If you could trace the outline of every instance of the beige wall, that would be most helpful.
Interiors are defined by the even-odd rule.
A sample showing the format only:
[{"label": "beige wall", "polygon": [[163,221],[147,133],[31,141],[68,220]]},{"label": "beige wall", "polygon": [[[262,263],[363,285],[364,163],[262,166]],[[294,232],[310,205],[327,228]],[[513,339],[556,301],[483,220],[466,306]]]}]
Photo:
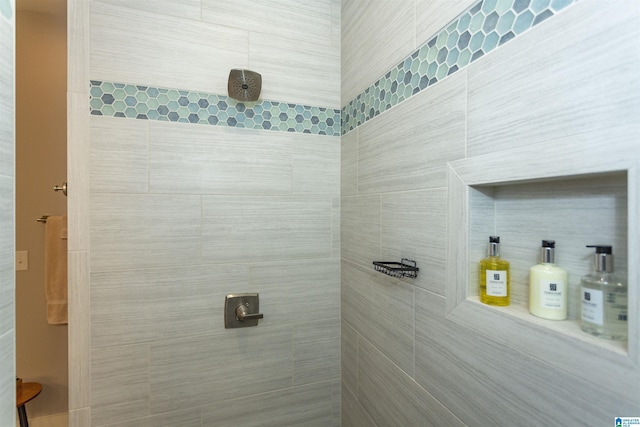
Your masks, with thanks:
[{"label": "beige wall", "polygon": [[16,374],[26,381],[37,381],[44,385],[42,394],[30,403],[28,409],[30,418],[66,412],[68,408],[67,325],[48,325],[46,318],[46,304],[44,292],[44,245],[45,225],[35,220],[42,215],[61,215],[66,213],[66,198],[59,192],[54,192],[52,186],[66,181],[66,19],[43,14],[19,11],[17,16],[16,39],[16,98],[16,250],[29,252],[29,270],[16,272]]}]

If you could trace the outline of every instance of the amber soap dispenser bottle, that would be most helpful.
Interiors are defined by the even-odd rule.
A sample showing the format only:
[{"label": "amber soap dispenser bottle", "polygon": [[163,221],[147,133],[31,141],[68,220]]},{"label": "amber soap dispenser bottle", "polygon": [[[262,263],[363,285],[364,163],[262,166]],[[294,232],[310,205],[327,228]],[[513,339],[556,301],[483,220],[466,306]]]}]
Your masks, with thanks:
[{"label": "amber soap dispenser bottle", "polygon": [[500,257],[500,236],[489,236],[488,257],[480,261],[479,271],[480,299],[481,302],[489,305],[506,306],[510,304],[510,263]]}]

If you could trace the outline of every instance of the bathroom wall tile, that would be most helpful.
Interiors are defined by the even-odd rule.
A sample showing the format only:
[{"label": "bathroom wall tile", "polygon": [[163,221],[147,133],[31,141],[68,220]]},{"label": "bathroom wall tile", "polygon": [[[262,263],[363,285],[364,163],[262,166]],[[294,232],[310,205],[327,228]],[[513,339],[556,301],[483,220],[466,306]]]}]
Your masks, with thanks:
[{"label": "bathroom wall tile", "polygon": [[330,194],[337,197],[340,193],[340,137],[332,137],[302,134],[296,134],[292,141],[293,179],[293,194]]},{"label": "bathroom wall tile", "polygon": [[0,176],[0,334],[14,328],[15,314],[14,299],[15,301],[15,280],[16,276],[15,267],[15,249],[14,194],[14,177]]},{"label": "bathroom wall tile", "polygon": [[246,427],[271,426],[313,426],[322,427],[331,425],[332,415],[332,382],[323,382],[305,386],[295,387],[270,393],[255,395],[248,399],[239,399],[228,401],[219,404],[205,406],[202,411],[203,415],[203,427],[213,427],[223,425],[234,425]]},{"label": "bathroom wall tile", "polygon": [[[357,394],[357,352],[358,334],[348,323],[343,320],[342,322],[341,343],[341,377],[343,388],[348,388],[350,393]],[[343,395],[345,392],[343,389]]]},{"label": "bathroom wall tile", "polygon": [[377,425],[388,426],[433,425],[461,426],[465,425],[433,396],[422,388],[410,377],[396,366],[377,349],[366,340],[360,340],[358,348],[358,372],[359,384],[357,397],[360,403]]},{"label": "bathroom wall tile", "polygon": [[184,427],[202,427],[202,420],[200,408],[190,408],[183,410],[169,412],[153,416],[146,417],[113,424],[107,424],[102,427],[173,427],[177,426]]},{"label": "bathroom wall tile", "polygon": [[311,319],[323,320],[335,318],[340,316],[339,260],[334,258],[293,261],[262,263],[250,263],[250,277],[248,285],[252,292],[260,292],[260,309],[266,317],[259,323],[265,326],[274,326],[295,325],[307,322]]},{"label": "bathroom wall tile", "polygon": [[340,49],[341,43],[341,0],[331,0],[332,18],[332,46]]},{"label": "bathroom wall tile", "polygon": [[310,2],[301,2],[294,0],[278,0],[266,1],[244,0],[231,1],[201,0],[203,21],[244,30],[265,34],[267,39],[276,36],[288,37],[292,41],[306,40],[321,46],[330,47],[332,38],[332,0],[321,0]]},{"label": "bathroom wall tile", "polygon": [[315,258],[326,258],[331,256],[331,222],[332,202],[330,198],[296,197],[268,197],[204,196],[202,213],[203,221],[203,237],[202,248],[204,261],[216,262],[274,261],[288,259]]},{"label": "bathroom wall tile", "polygon": [[370,417],[359,402],[354,394],[343,386],[342,413],[342,427],[376,426],[376,424]]},{"label": "bathroom wall tile", "polygon": [[200,196],[121,194],[94,193],[91,198],[91,272],[129,268],[138,268],[196,263],[200,261],[201,231],[201,207]]},{"label": "bathroom wall tile", "polygon": [[137,0],[133,2],[125,0],[97,0],[101,3],[112,6],[126,7],[142,11],[152,11],[164,15],[189,19],[197,21],[201,19],[201,0]]},{"label": "bathroom wall tile", "polygon": [[68,233],[68,251],[88,251],[90,247],[90,225],[88,213],[90,209],[90,171],[88,167],[90,163],[90,146],[89,142],[90,134],[89,116],[87,112],[87,103],[88,92],[68,93],[67,100],[68,115],[67,124],[67,180],[70,184],[67,197]]},{"label": "bathroom wall tile", "polygon": [[0,419],[4,423],[8,423],[15,426],[16,412],[14,404],[16,390],[15,381],[15,331],[12,327],[12,323],[8,324],[5,322],[0,324],[3,328],[0,334],[0,374],[2,377],[2,381],[0,381],[0,395],[3,396],[3,403],[0,407]]},{"label": "bathroom wall tile", "polygon": [[69,409],[69,427],[85,427],[91,425],[91,407],[85,407],[78,409]]},{"label": "bathroom wall tile", "polygon": [[610,138],[614,135],[635,136],[635,141],[640,134],[636,118],[640,111],[640,100],[636,95],[640,89],[636,71],[640,66],[640,57],[629,52],[628,41],[640,35],[639,19],[640,9],[626,7],[623,2],[613,2],[604,7],[594,7],[594,2],[578,2],[574,6],[544,23],[544,29],[522,35],[469,68],[469,86],[468,155],[473,156],[517,146],[525,146],[562,137],[579,138],[586,143]]},{"label": "bathroom wall tile", "polygon": [[0,56],[0,113],[0,155],[0,175],[7,176],[12,176],[15,174],[14,161],[14,137],[15,133],[14,126],[15,115],[14,106],[15,102],[14,98],[15,94],[14,81],[14,60],[13,51],[15,42],[14,25],[8,25],[5,21],[0,24],[0,52],[2,52],[2,56]]},{"label": "bathroom wall tile", "polygon": [[91,351],[91,417],[92,425],[102,425],[141,417],[149,415],[149,345],[136,345],[107,348]]},{"label": "bathroom wall tile", "polygon": [[342,63],[341,106],[346,104],[379,78],[388,70],[389,64],[397,64],[415,48],[414,41],[414,0],[402,0],[390,2],[375,2],[359,0],[342,0],[342,50],[341,59]]},{"label": "bathroom wall tile", "polygon": [[91,143],[90,156],[90,176],[91,192],[113,192],[144,193],[148,192],[149,186],[149,140],[148,122],[140,120],[119,120],[115,118],[92,116],[90,120],[90,139]]},{"label": "bathroom wall tile", "polygon": [[92,326],[91,317],[90,290],[90,258],[88,251],[68,251],[68,355],[69,410],[73,410],[91,406],[90,386],[91,376],[90,364],[91,356],[91,330]]},{"label": "bathroom wall tile", "polygon": [[[490,425],[501,425],[515,422],[542,425],[554,423],[573,424],[578,420],[587,420],[594,425],[605,424],[618,414],[639,412],[638,404],[615,396],[594,383],[579,379],[551,366],[541,359],[528,356],[507,346],[488,339],[483,335],[445,319],[445,299],[430,292],[416,289],[416,349],[416,380],[467,424]],[[492,411],[486,411],[487,406],[493,407]],[[505,394],[511,397],[505,400]]]},{"label": "bathroom wall tile", "polygon": [[415,260],[420,270],[416,279],[403,279],[409,283],[444,295],[446,282],[446,214],[447,196],[446,189],[441,189],[383,194],[381,198],[382,202],[382,225],[381,229],[382,241],[381,260],[398,262],[403,258]]},{"label": "bathroom wall tile", "polygon": [[341,155],[340,159],[341,175],[340,183],[341,187],[341,197],[357,195],[358,175],[358,129],[342,136],[341,141]]},{"label": "bathroom wall tile", "polygon": [[[262,75],[263,81],[261,97],[267,99],[322,106],[332,108],[340,108],[340,52],[338,47],[318,46],[317,42],[307,42],[289,37],[274,36],[250,32],[250,61],[251,67]],[[293,9],[300,9],[300,3],[296,1],[296,5]],[[325,9],[330,12],[330,5]],[[330,28],[327,33],[330,38]],[[302,26],[307,23],[301,22]]]},{"label": "bathroom wall tile", "polygon": [[341,427],[341,383],[340,378],[332,380],[332,427]]},{"label": "bathroom wall tile", "polygon": [[248,32],[184,18],[97,2],[91,3],[91,78],[96,79],[168,87],[177,87],[219,93],[226,93],[229,70],[233,68],[246,68],[248,61]]},{"label": "bathroom wall tile", "polygon": [[[342,266],[342,318],[356,331],[378,348],[401,369],[409,375],[413,375],[414,367],[414,319],[413,286],[377,272],[343,261]],[[362,368],[358,365],[359,373]]]},{"label": "bathroom wall tile", "polygon": [[292,136],[284,132],[270,132],[251,130],[238,131],[232,128],[213,126],[195,126],[184,124],[153,122],[150,126],[150,191],[156,193],[177,192],[190,194],[290,194],[292,186]]},{"label": "bathroom wall tile", "polygon": [[259,327],[230,330],[224,333],[187,338],[170,339],[156,342],[151,345],[150,387],[151,399],[151,414],[157,414],[184,408],[212,404],[228,400],[290,387],[292,383],[292,327],[276,327],[268,328]]},{"label": "bathroom wall tile", "polygon": [[321,320],[294,326],[294,385],[300,385],[339,379],[341,370],[340,365],[340,349],[341,345],[340,332],[340,317],[333,318],[335,319]]},{"label": "bathroom wall tile", "polygon": [[332,258],[340,258],[341,254],[341,241],[340,237],[341,235],[340,212],[341,207],[340,204],[340,199],[341,198],[337,197],[332,200]]},{"label": "bathroom wall tile", "polygon": [[[361,126],[358,135],[358,194],[373,193],[441,187],[446,185],[445,162],[465,157],[465,111],[466,105],[465,72],[463,71],[451,76],[429,90],[417,95]],[[398,126],[397,123],[406,123],[411,125]]]},{"label": "bathroom wall tile", "polygon": [[247,291],[248,271],[247,266],[235,265],[222,265],[220,266],[196,266],[139,270],[128,270],[105,272],[94,272],[91,276],[91,311],[92,329],[91,344],[93,348],[147,342],[174,337],[184,337],[224,331],[224,321],[223,317],[225,296],[240,290]]},{"label": "bathroom wall tile", "polygon": [[[85,93],[87,89],[87,83],[90,78],[90,38],[88,37],[90,25],[90,2],[83,1],[75,3],[73,7],[67,7],[67,92]],[[87,98],[85,96],[85,108]]]},{"label": "bathroom wall tile", "polygon": [[426,42],[451,22],[464,11],[479,0],[416,0],[416,42],[418,46]]},{"label": "bathroom wall tile", "polygon": [[379,260],[381,253],[381,207],[380,196],[365,196],[363,197],[347,197],[341,199],[341,256],[345,259],[358,263],[362,265],[370,266],[374,260]]}]

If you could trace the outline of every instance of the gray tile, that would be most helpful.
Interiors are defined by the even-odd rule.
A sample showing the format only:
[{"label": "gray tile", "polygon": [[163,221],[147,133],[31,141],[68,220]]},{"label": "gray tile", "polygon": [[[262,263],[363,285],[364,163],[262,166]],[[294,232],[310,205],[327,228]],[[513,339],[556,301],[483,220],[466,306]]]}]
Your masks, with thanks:
[{"label": "gray tile", "polygon": [[340,378],[340,349],[341,345],[340,332],[340,318],[321,320],[310,323],[294,326],[294,385],[300,385],[338,379]]},{"label": "gray tile", "polygon": [[298,134],[292,144],[292,164],[293,194],[328,194],[338,197],[340,193],[340,137],[331,137],[319,135]]},{"label": "gray tile", "polygon": [[315,258],[331,257],[332,248],[332,199],[324,197],[245,197],[203,196],[203,239],[202,248],[204,261],[217,262],[274,261],[288,259]]},{"label": "gray tile", "polygon": [[203,427],[226,425],[234,425],[246,427],[261,426],[312,426],[323,427],[331,425],[332,419],[332,403],[333,391],[332,382],[323,382],[306,386],[296,387],[269,393],[255,395],[248,399],[237,399],[214,405],[208,405],[203,408]]},{"label": "gray tile", "polygon": [[376,424],[367,413],[366,411],[358,401],[356,396],[348,389],[343,387],[342,410],[342,427],[349,427],[376,426]]},{"label": "gray tile", "polygon": [[14,30],[13,26],[7,25],[4,22],[0,24],[0,50],[3,54],[0,58],[0,165],[0,175],[7,176],[13,176],[15,173],[14,158],[15,149],[14,145],[15,133],[15,104],[14,99],[15,95],[14,80],[13,47],[15,42],[14,37]]},{"label": "gray tile", "polygon": [[227,294],[250,290],[247,286],[249,276],[247,266],[229,264],[218,266],[199,266],[96,272],[91,274],[91,315],[92,329],[91,344],[93,348],[154,341],[161,339],[191,336],[224,331],[224,301]]},{"label": "gray tile", "polygon": [[[390,64],[395,65],[404,59],[415,48],[414,35],[414,26],[406,24],[414,21],[414,1],[408,0],[396,0],[391,8],[386,2],[365,2],[358,0],[342,0],[342,26],[341,35],[342,39],[341,72],[342,79],[341,86],[341,105],[344,105],[354,98],[388,70]],[[393,37],[388,36],[393,33]]]},{"label": "gray tile", "polygon": [[[324,106],[331,108],[340,108],[340,51],[339,46],[323,46],[316,40],[309,42],[296,38],[292,38],[290,34],[284,33],[267,37],[262,33],[256,33],[250,32],[250,57],[251,66],[260,72],[263,76],[264,81],[269,83],[263,85],[261,95],[264,99],[283,100],[289,102],[307,105]],[[326,5],[325,13],[331,11],[330,0],[323,0],[318,2]],[[291,10],[301,10],[303,5],[297,2],[296,7],[286,9]],[[330,27],[327,35],[331,38]]]},{"label": "gray tile", "polygon": [[445,189],[430,190],[383,194],[381,198],[382,202],[382,244],[381,259],[387,261],[394,261],[398,262],[403,258],[413,259],[420,270],[416,279],[403,279],[407,282],[440,294],[445,294],[446,274],[446,209],[447,193]]},{"label": "gray tile", "polygon": [[126,421],[121,423],[109,424],[103,426],[105,427],[173,427],[177,426],[184,427],[202,427],[202,420],[200,408],[191,408],[183,410],[169,412],[157,415]]},{"label": "gray tile", "polygon": [[99,425],[143,417],[149,415],[149,345],[134,345],[95,350],[91,351],[91,415],[92,425]]},{"label": "gray tile", "polygon": [[[174,87],[225,94],[230,63],[239,68],[246,68],[248,59],[248,31],[211,24],[174,15],[158,13],[154,10],[141,10],[97,2],[91,6],[90,45],[90,56],[91,78],[100,79],[108,78],[117,82],[142,82],[147,85],[158,87]],[[220,43],[208,43],[217,39]],[[199,61],[191,61],[197,57]]]},{"label": "gray tile", "polygon": [[[288,0],[276,0],[266,3],[259,3],[249,0],[240,0],[236,2],[222,3],[212,0],[202,0],[202,20],[204,21],[267,35],[287,35],[293,40],[302,40],[311,41],[320,46],[330,46],[332,34],[332,15],[331,0],[323,0],[307,3],[297,3],[293,8]],[[242,11],[241,16],[238,11]]]},{"label": "gray tile", "polygon": [[169,339],[152,343],[150,373],[151,414],[157,414],[189,407],[205,405],[291,387],[292,383],[293,359],[292,350],[293,342],[291,327],[259,327],[226,330],[224,333],[187,338]]},{"label": "gray tile", "polygon": [[12,423],[8,420],[16,420],[16,411],[14,405],[16,389],[15,382],[15,331],[12,324],[2,323],[1,325],[3,329],[0,332],[0,373],[2,377],[2,381],[0,381],[0,392],[5,402],[11,402],[11,405],[7,404],[3,404],[0,408],[0,419],[4,423],[8,422],[14,426],[15,421]]},{"label": "gray tile", "polygon": [[[540,360],[524,354],[446,319],[444,298],[430,292],[416,289],[416,324],[420,325],[416,330],[416,381],[466,423],[477,425],[502,425],[517,422],[523,425],[575,424],[576,420],[589,420],[589,423],[605,425],[615,414],[639,412],[638,402],[632,403],[616,397],[598,385],[572,376]],[[487,412],[487,405],[495,409]],[[504,399],[505,394],[510,396],[509,400]]]},{"label": "gray tile", "polygon": [[340,212],[341,208],[340,203],[340,199],[341,198],[337,197],[332,200],[332,258],[340,258],[341,250],[341,235]]},{"label": "gray tile", "polygon": [[332,381],[332,427],[340,427],[341,425],[341,382],[339,378]]},{"label": "gray tile", "polygon": [[377,347],[401,369],[413,376],[414,366],[414,317],[413,286],[375,271],[343,261],[342,266],[342,319],[348,323],[359,334],[371,342]]},{"label": "gray tile", "polygon": [[342,320],[341,347],[341,378],[343,386],[343,389],[348,388],[350,392],[354,394],[357,393],[357,369],[358,333],[346,322]]},{"label": "gray tile", "polygon": [[429,425],[439,426],[450,425],[461,426],[465,425],[432,395],[426,391],[404,372],[399,369],[377,349],[365,340],[360,340],[358,350],[358,372],[359,384],[357,397],[361,405],[378,425],[389,426]]},{"label": "gray tile", "polygon": [[358,160],[357,153],[357,141],[358,131],[357,129],[346,134],[341,137],[341,155],[340,159],[341,173],[340,183],[341,187],[341,197],[357,195],[357,164]]},{"label": "gray tile", "polygon": [[379,260],[381,255],[381,207],[380,196],[351,197],[341,198],[341,224],[340,228],[341,236],[341,256],[345,259],[364,265],[370,265],[375,260]]},{"label": "gray tile", "polygon": [[[465,72],[459,72],[436,85],[431,89],[417,95],[361,126],[358,131],[358,194],[364,194],[443,187],[446,185],[446,162],[465,157],[465,141],[466,77]],[[398,127],[398,123],[408,124]]]},{"label": "gray tile", "polygon": [[265,326],[276,326],[305,324],[313,320],[317,321],[338,318],[340,314],[339,260],[332,258],[295,261],[251,264],[248,285],[251,290],[260,294],[260,309],[265,317],[259,322]]},{"label": "gray tile", "polygon": [[13,177],[0,176],[0,327],[5,329],[0,329],[0,334],[14,328],[15,316],[15,279],[16,275],[15,268],[15,236],[14,213],[14,181]]},{"label": "gray tile", "polygon": [[134,3],[126,0],[99,0],[102,3],[115,6],[122,6],[144,11],[148,11],[152,10],[159,11],[167,15],[190,19],[199,20],[201,19],[201,9],[200,0],[136,0]]},{"label": "gray tile", "polygon": [[91,195],[91,259],[92,271],[110,270],[126,268],[140,268],[157,266],[178,265],[185,263],[199,263],[200,257],[201,225],[201,205],[199,196],[115,194],[102,193]]},{"label": "gray tile", "polygon": [[[620,3],[602,10],[590,2],[578,3],[544,23],[544,32],[539,28],[509,42],[479,63],[469,67],[468,140],[468,155],[472,156],[518,146],[525,146],[562,137],[578,138],[582,141],[595,141],[603,136],[605,130],[611,135],[638,135],[637,115],[640,110],[640,100],[635,94],[638,88],[635,70],[640,66],[638,55],[629,54],[628,41],[640,35],[637,9],[630,10]],[[587,34],[582,30],[586,27],[591,28]]]},{"label": "gray tile", "polygon": [[90,177],[91,191],[103,192],[147,193],[149,188],[149,169],[148,122],[140,120],[123,120],[115,118],[92,116],[90,120],[91,133],[90,168]]},{"label": "gray tile", "polygon": [[190,194],[246,194],[275,195],[290,194],[292,190],[292,150],[293,136],[284,132],[269,132],[245,129],[240,132],[235,128],[216,126],[195,126],[188,124],[153,122],[150,125],[150,191],[159,193],[174,192]]}]

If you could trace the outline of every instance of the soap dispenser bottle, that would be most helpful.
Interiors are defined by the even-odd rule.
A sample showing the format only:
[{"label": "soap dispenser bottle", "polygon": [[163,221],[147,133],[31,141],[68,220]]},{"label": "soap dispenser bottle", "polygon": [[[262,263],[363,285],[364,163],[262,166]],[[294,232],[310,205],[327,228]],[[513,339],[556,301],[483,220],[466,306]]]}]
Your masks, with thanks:
[{"label": "soap dispenser bottle", "polygon": [[628,299],[627,286],[613,272],[613,262],[612,247],[604,245],[588,245],[595,248],[594,265],[594,271],[581,279],[581,294],[582,298],[581,311],[581,327],[583,331],[599,337],[615,340],[627,340],[627,309]]},{"label": "soap dispenser bottle", "polygon": [[540,263],[530,268],[529,295],[529,309],[530,313],[538,317],[553,320],[563,320],[567,318],[567,297],[568,273],[561,268],[555,265],[555,240],[542,240],[540,259]]},{"label": "soap dispenser bottle", "polygon": [[510,263],[500,257],[500,236],[489,236],[488,257],[480,261],[479,275],[480,299],[481,302],[489,305],[506,306],[510,303]]}]

